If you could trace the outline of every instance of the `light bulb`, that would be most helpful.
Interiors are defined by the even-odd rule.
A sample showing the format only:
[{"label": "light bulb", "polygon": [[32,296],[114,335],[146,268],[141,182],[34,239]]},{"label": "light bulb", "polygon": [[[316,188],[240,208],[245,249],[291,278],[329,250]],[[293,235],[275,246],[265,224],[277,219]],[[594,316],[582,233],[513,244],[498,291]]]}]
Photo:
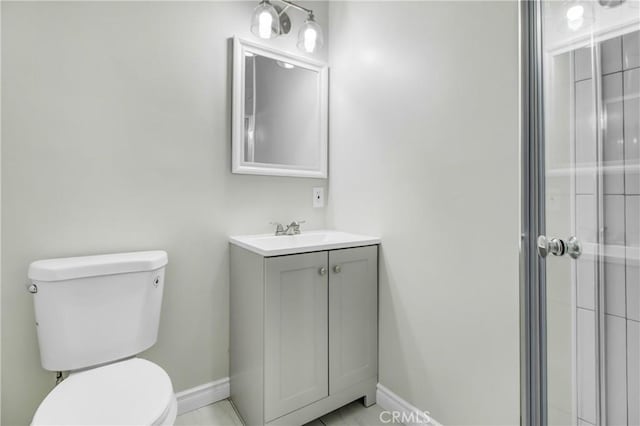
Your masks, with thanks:
[{"label": "light bulb", "polygon": [[576,20],[582,18],[584,14],[584,7],[581,5],[574,5],[567,10],[566,15],[567,19],[570,20]]},{"label": "light bulb", "polygon": [[280,22],[278,13],[274,6],[267,0],[262,0],[255,9],[252,17],[251,30],[253,34],[263,39],[269,39],[277,37],[280,33]]},{"label": "light bulb", "polygon": [[269,39],[271,36],[271,28],[273,21],[272,16],[266,11],[262,11],[259,15],[259,37],[265,39]]},{"label": "light bulb", "polygon": [[584,7],[581,5],[574,5],[567,10],[566,15],[567,20],[567,24],[570,29],[574,31],[578,30],[583,25],[584,21]]},{"label": "light bulb", "polygon": [[307,28],[304,32],[304,50],[309,53],[313,52],[316,48],[317,34],[316,30],[312,28]]},{"label": "light bulb", "polygon": [[315,22],[313,14],[310,13],[307,19],[299,31],[297,47],[308,53],[312,53],[314,52],[323,45],[323,39],[322,28]]}]

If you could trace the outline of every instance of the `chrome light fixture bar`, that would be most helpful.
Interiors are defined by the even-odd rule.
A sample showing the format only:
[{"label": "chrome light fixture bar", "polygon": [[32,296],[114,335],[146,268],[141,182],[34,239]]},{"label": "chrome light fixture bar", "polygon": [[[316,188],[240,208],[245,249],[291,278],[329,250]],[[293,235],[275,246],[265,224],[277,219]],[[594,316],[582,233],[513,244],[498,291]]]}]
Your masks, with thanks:
[{"label": "chrome light fixture bar", "polygon": [[251,29],[252,33],[263,39],[271,39],[284,34],[288,34],[291,29],[291,21],[286,12],[290,7],[301,11],[307,14],[307,18],[298,33],[297,47],[308,53],[313,53],[324,44],[322,28],[315,20],[313,11],[287,0],[276,0],[284,5],[284,7],[274,6],[270,0],[261,0],[259,4],[254,10],[252,18]]},{"label": "chrome light fixture bar", "polygon": [[624,3],[627,0],[598,0],[598,3],[603,7],[608,8],[612,8],[617,7]]}]

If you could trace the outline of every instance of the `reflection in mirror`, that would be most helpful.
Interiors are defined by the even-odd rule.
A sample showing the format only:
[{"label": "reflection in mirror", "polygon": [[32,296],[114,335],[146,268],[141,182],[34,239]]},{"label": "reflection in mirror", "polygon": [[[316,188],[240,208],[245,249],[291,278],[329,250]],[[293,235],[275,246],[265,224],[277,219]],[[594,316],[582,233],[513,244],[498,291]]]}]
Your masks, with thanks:
[{"label": "reflection in mirror", "polygon": [[281,61],[255,54],[245,55],[245,113],[244,162],[278,164],[311,170],[319,168],[319,105],[316,90],[308,90],[318,86],[318,73]]},{"label": "reflection in mirror", "polygon": [[327,178],[327,104],[328,82],[326,65],[306,58],[288,54],[235,38],[234,43],[233,117],[233,173]]}]

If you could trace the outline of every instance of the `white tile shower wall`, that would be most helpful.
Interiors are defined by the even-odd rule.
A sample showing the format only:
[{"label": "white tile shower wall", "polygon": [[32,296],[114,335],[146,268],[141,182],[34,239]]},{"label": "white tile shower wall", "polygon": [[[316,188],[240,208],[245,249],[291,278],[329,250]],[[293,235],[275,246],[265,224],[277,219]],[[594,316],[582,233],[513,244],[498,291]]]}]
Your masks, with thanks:
[{"label": "white tile shower wall", "polygon": [[616,315],[625,318],[626,308],[625,263],[623,259],[611,256],[607,257],[604,265],[605,277],[605,298],[606,306],[605,311],[607,314]]},{"label": "white tile shower wall", "polygon": [[[578,259],[577,270],[577,303],[579,307],[591,309],[595,309],[595,283],[596,265],[594,257],[588,253]],[[594,243],[597,241],[596,236],[596,200],[595,195],[576,195],[576,211],[580,213],[576,216],[576,237],[581,241],[585,243]]]},{"label": "white tile shower wall", "polygon": [[586,243],[597,243],[597,200],[595,195],[590,195],[578,194],[576,197],[576,210],[578,214],[576,218],[576,236],[582,241]]},{"label": "white tile shower wall", "polygon": [[630,195],[626,196],[625,209],[625,231],[626,245],[630,247],[636,247],[640,246],[640,220],[638,220],[640,212],[640,196]]},{"label": "white tile shower wall", "polygon": [[[604,216],[604,281],[605,303],[606,399],[607,425],[640,425],[640,378],[639,353],[640,323],[640,260],[637,255],[640,244],[640,194],[640,149],[638,141],[640,110],[640,73],[638,55],[640,32],[605,41],[601,44],[603,83],[602,96],[605,116],[603,145],[604,185],[602,197]],[[580,169],[586,165],[595,171],[595,162],[590,164],[592,152],[595,148],[595,129],[592,122],[595,94],[591,78],[591,56],[587,48],[574,51],[575,100],[576,204],[576,234],[586,244],[596,242],[597,197],[591,181],[592,174]],[[576,279],[577,303],[577,335],[578,422],[595,423],[596,390],[595,377],[596,372],[595,355],[597,349],[594,337],[596,328],[595,313],[596,266],[594,257],[589,249],[578,262]]]},{"label": "white tile shower wall", "polygon": [[596,177],[595,173],[596,155],[595,109],[593,83],[592,78],[575,82],[575,111],[576,165],[577,169],[576,184],[576,192],[580,194],[595,194],[596,190]]},{"label": "white tile shower wall", "polygon": [[605,225],[604,240],[606,245],[621,246],[625,244],[625,201],[623,195],[604,195],[604,227]]},{"label": "white tile shower wall", "polygon": [[640,323],[636,321],[627,320],[627,391],[629,404],[628,405],[628,425],[640,425]]},{"label": "white tile shower wall", "polygon": [[596,386],[595,332],[595,314],[593,310],[589,310],[578,308],[577,311],[577,377],[578,417],[584,420],[595,424],[596,420]]},{"label": "white tile shower wall", "polygon": [[578,82],[587,79],[591,79],[592,73],[592,60],[591,49],[584,47],[586,48],[577,49],[574,53],[574,58],[575,64],[574,69],[575,81]]},{"label": "white tile shower wall", "polygon": [[[627,291],[626,296],[627,318],[626,324],[627,344],[626,352],[627,356],[627,398],[628,402],[627,419],[629,425],[640,425],[640,321],[640,284],[640,261],[638,257],[640,242],[639,232],[640,204],[640,196],[627,196],[625,215],[627,245],[626,252],[626,281]],[[633,139],[626,139],[625,143],[634,143]],[[640,74],[635,73],[635,80],[639,78]],[[639,117],[635,117],[636,123]],[[628,118],[625,112],[625,119]]]},{"label": "white tile shower wall", "polygon": [[604,218],[605,230],[604,234],[605,244],[604,252],[606,261],[604,266],[605,274],[605,278],[604,282],[605,290],[606,312],[612,314],[624,316],[626,307],[625,300],[625,267],[624,258],[620,255],[625,252],[621,248],[625,243],[625,222],[624,195],[604,195]]},{"label": "white tile shower wall", "polygon": [[577,306],[588,309],[595,309],[595,285],[596,263],[593,257],[586,254],[577,259]]},{"label": "white tile shower wall", "polygon": [[628,69],[640,67],[640,32],[632,32],[634,33],[627,34],[623,36],[623,63],[624,69]]},{"label": "white tile shower wall", "polygon": [[626,296],[627,318],[640,322],[640,260],[638,256],[640,245],[640,209],[640,196],[631,195],[625,197],[625,216],[626,254],[626,282],[627,292]]},{"label": "white tile shower wall", "polygon": [[619,71],[622,69],[622,42],[621,37],[616,37],[605,41],[601,43],[602,66],[601,68],[604,75]]},{"label": "white tile shower wall", "polygon": [[604,129],[603,147],[605,172],[604,189],[604,194],[624,194],[624,157],[623,130],[622,73],[618,72],[603,77],[603,104],[607,125]]},{"label": "white tile shower wall", "polygon": [[636,321],[640,321],[640,269],[637,259],[631,259],[627,254],[626,275],[626,306],[627,318]]},{"label": "white tile shower wall", "polygon": [[627,352],[626,345],[626,319],[611,315],[605,315],[606,339],[606,409],[607,426],[627,425],[627,375],[626,356]]},{"label": "white tile shower wall", "polygon": [[625,181],[626,194],[640,194],[640,124],[638,118],[640,115],[640,67],[623,71],[624,113]]}]

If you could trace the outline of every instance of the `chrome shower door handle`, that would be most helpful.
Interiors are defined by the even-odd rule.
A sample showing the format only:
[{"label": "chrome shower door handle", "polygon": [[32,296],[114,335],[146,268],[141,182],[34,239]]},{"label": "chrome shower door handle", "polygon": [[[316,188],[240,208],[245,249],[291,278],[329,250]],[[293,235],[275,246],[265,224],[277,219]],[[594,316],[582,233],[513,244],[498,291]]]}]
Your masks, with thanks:
[{"label": "chrome shower door handle", "polygon": [[562,256],[566,251],[566,246],[562,240],[557,238],[549,239],[544,235],[540,235],[537,240],[537,247],[538,253],[542,258],[546,258],[550,254],[557,256]]},{"label": "chrome shower door handle", "polygon": [[567,253],[568,253],[571,258],[576,259],[581,255],[581,246],[578,240],[572,236],[566,243],[564,240],[557,238],[549,239],[544,235],[540,235],[537,240],[537,250],[540,257],[544,258],[551,254],[555,256],[562,256]]},{"label": "chrome shower door handle", "polygon": [[566,244],[567,248],[567,252],[571,258],[575,259],[579,258],[582,253],[582,250],[581,245],[579,241],[576,237],[572,236],[573,237],[570,237]]}]

